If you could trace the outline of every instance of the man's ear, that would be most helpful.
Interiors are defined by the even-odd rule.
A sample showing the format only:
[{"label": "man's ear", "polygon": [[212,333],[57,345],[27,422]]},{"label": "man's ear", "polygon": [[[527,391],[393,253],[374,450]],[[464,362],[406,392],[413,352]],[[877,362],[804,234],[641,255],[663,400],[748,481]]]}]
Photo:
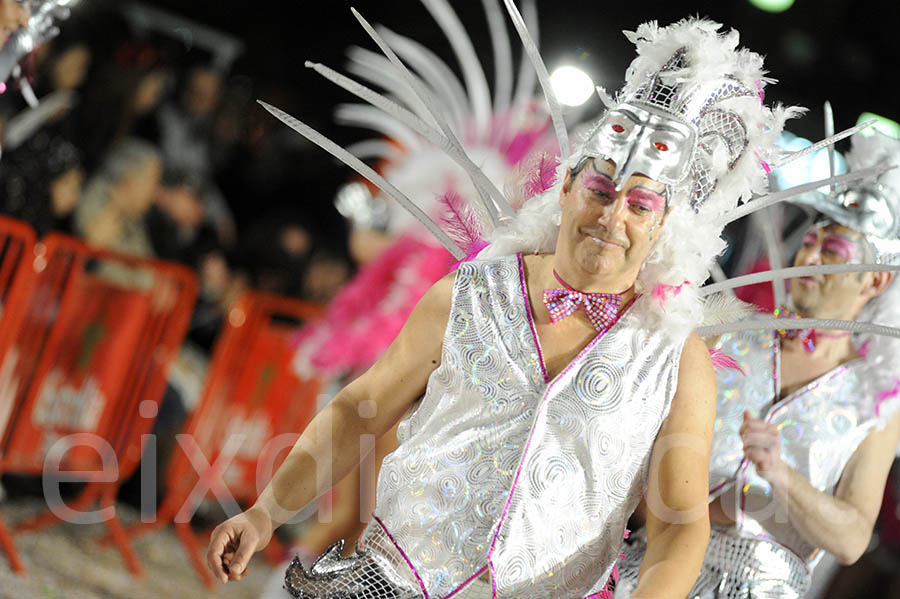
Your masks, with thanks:
[{"label": "man's ear", "polygon": [[560,207],[562,204],[563,196],[569,193],[570,188],[572,181],[571,168],[568,168],[562,185],[559,201]]},{"label": "man's ear", "polygon": [[870,291],[870,299],[879,296],[886,291],[894,277],[895,272],[871,272],[872,276],[870,286],[867,291]]}]

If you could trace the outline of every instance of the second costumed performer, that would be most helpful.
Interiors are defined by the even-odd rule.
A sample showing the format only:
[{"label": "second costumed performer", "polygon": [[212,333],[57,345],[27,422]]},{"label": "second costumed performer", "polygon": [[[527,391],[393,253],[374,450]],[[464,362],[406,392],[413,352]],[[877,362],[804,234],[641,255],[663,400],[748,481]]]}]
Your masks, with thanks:
[{"label": "second costumed performer", "polygon": [[[900,141],[874,132],[867,136],[856,134],[846,159],[853,172],[894,167],[879,177],[835,188],[830,194],[814,190],[794,200],[817,211],[819,219],[806,233],[794,265],[822,271],[790,280],[789,311],[779,308],[777,316],[820,320],[809,329],[751,330],[758,317],[747,321],[748,331],[726,333],[716,340],[715,347],[734,357],[743,372],[719,371],[716,425],[710,471],[710,514],[713,530],[701,573],[690,598],[803,599],[810,588],[812,571],[826,550],[846,565],[855,562],[868,547],[900,436],[900,369],[897,358],[900,342],[888,328],[900,325],[900,286],[893,280],[900,258]],[[645,543],[640,532],[624,550],[626,557],[619,569],[622,578],[616,597],[636,583]],[[875,335],[832,328],[836,325],[865,325],[886,329]]]}]

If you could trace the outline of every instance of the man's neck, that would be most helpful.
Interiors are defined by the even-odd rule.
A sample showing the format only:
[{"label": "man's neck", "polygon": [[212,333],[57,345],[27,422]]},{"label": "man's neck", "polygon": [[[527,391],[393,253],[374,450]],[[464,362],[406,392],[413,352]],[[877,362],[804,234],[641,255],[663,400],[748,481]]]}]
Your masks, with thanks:
[{"label": "man's neck", "polygon": [[551,288],[559,286],[559,282],[554,275],[554,270],[559,278],[572,288],[585,293],[602,293],[621,294],[623,299],[622,306],[626,305],[634,296],[634,280],[625,280],[620,276],[592,273],[588,272],[554,254],[549,256],[546,267],[541,274],[541,282],[542,288]]},{"label": "man's neck", "polygon": [[[858,354],[851,340],[849,332],[836,330],[816,329],[815,350],[808,355],[815,358],[817,362],[830,364],[834,367],[849,360],[856,358]],[[799,318],[812,318],[834,320],[855,320],[844,315],[822,315],[798,308],[795,312]],[[802,341],[798,338],[785,340],[786,346],[792,349],[802,347]]]}]

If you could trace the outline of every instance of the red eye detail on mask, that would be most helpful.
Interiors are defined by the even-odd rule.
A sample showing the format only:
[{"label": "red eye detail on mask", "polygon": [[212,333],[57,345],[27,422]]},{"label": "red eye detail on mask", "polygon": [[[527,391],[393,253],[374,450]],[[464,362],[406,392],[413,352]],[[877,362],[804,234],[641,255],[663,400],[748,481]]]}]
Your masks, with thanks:
[{"label": "red eye detail on mask", "polygon": [[618,124],[613,124],[611,127],[615,132],[620,133],[624,132],[625,128],[622,125]]},{"label": "red eye detail on mask", "polygon": [[661,142],[655,142],[654,147],[658,150],[663,152],[668,151],[668,147],[665,143]]}]

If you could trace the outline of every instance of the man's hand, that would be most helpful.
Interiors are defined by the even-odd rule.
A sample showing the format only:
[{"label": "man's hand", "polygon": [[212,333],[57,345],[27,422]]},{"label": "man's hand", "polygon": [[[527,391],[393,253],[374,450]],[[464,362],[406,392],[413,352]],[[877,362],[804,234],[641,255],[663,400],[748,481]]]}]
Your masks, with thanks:
[{"label": "man's hand", "polygon": [[781,439],[777,426],[753,417],[750,413],[745,411],[743,415],[744,421],[739,431],[744,447],[744,456],[754,464],[759,475],[771,483],[785,476],[787,465],[781,460]]},{"label": "man's hand", "polygon": [[207,554],[207,565],[216,577],[223,583],[241,580],[242,576],[248,572],[247,565],[253,554],[266,546],[271,538],[274,528],[271,518],[261,509],[254,506],[246,511],[229,519],[215,528],[212,534]]}]

